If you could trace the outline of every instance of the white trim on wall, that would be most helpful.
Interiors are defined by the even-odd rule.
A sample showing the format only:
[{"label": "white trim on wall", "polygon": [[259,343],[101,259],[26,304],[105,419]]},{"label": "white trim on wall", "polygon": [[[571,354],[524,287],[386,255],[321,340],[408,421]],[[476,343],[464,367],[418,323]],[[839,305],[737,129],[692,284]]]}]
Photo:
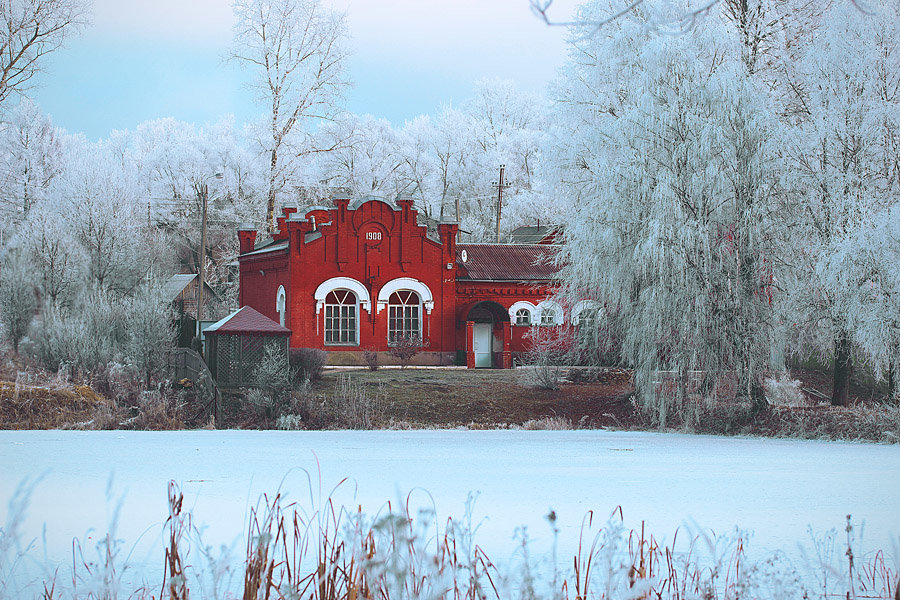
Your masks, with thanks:
[{"label": "white trim on wall", "polygon": [[509,312],[511,324],[514,326],[516,325],[516,313],[521,309],[528,309],[531,315],[530,321],[533,325],[536,314],[536,306],[528,301],[518,301],[511,305],[508,311]]},{"label": "white trim on wall", "polygon": [[354,279],[346,277],[334,277],[325,281],[318,286],[314,294],[316,302],[316,314],[318,315],[324,305],[326,296],[332,291],[339,289],[347,289],[355,293],[360,304],[361,308],[369,312],[371,311],[371,299],[368,291],[362,283]]},{"label": "white trim on wall", "polygon": [[536,306],[536,311],[534,323],[538,325],[544,325],[541,321],[541,314],[546,309],[551,311],[554,313],[555,317],[553,325],[562,325],[564,322],[564,315],[562,306],[554,300],[546,299]]},{"label": "white trim on wall", "polygon": [[422,282],[413,278],[405,277],[400,277],[392,280],[383,285],[379,291],[377,298],[376,313],[380,313],[383,309],[387,307],[390,296],[395,292],[401,290],[412,290],[418,294],[424,306],[426,313],[430,315],[434,306],[434,302],[432,293],[429,287]]}]

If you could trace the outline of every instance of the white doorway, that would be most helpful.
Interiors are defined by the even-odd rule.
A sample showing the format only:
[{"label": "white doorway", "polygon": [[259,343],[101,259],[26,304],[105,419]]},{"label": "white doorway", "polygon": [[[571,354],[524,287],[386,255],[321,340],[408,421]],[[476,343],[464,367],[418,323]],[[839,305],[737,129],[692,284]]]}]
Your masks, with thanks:
[{"label": "white doorway", "polygon": [[473,328],[473,348],[475,363],[475,367],[492,367],[492,323],[479,323],[475,322]]}]

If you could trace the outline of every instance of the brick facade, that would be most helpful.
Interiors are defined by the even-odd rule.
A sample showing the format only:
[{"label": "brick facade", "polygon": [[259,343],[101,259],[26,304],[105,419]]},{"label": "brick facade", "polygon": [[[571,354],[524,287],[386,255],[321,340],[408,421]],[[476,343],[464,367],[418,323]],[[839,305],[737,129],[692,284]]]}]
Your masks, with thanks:
[{"label": "brick facade", "polygon": [[516,309],[528,310],[532,320],[539,320],[539,307],[551,291],[557,267],[552,265],[553,246],[519,245],[456,244],[458,227],[454,222],[423,226],[411,200],[401,198],[393,203],[371,196],[361,199],[336,198],[333,208],[315,207],[300,213],[294,208],[284,209],[274,236],[262,244],[257,244],[255,231],[240,230],[240,305],[251,307],[291,330],[289,346],[319,348],[329,351],[332,364],[363,364],[363,350],[378,351],[382,364],[390,362],[388,355],[392,343],[406,335],[419,335],[426,345],[414,362],[436,365],[463,364],[509,368],[517,354],[527,350],[529,326],[516,323]]}]

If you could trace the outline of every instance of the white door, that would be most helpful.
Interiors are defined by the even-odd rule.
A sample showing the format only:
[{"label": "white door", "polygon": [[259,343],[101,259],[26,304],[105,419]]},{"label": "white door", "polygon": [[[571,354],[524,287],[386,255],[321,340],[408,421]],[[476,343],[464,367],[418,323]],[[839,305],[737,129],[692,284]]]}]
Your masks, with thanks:
[{"label": "white door", "polygon": [[476,367],[492,367],[492,323],[475,323],[473,329],[473,348]]}]

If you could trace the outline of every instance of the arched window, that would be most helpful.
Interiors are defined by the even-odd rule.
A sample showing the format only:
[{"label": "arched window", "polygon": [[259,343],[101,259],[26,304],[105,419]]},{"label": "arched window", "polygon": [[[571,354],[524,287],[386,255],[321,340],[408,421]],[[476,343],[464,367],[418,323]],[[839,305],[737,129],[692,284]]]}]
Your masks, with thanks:
[{"label": "arched window", "polygon": [[576,327],[579,341],[584,344],[591,345],[597,341],[598,331],[598,315],[599,309],[594,307],[586,307],[581,310]]},{"label": "arched window", "polygon": [[358,343],[357,328],[357,298],[353,291],[345,289],[337,289],[330,292],[325,298],[325,344],[334,345],[340,344],[349,345],[354,345]]},{"label": "arched window", "polygon": [[281,326],[285,326],[285,319],[286,297],[284,286],[279,286],[276,296],[276,311],[279,315],[279,321]]},{"label": "arched window", "polygon": [[538,314],[535,310],[535,305],[527,301],[517,301],[510,306],[508,310],[511,324],[518,326],[530,326],[533,322],[534,318]]},{"label": "arched window", "polygon": [[420,314],[421,301],[419,296],[416,292],[409,290],[400,290],[390,295],[388,303],[389,318],[388,329],[388,343],[393,343],[410,336],[415,336],[421,339]]},{"label": "arched window", "polygon": [[554,326],[563,324],[563,316],[562,307],[554,301],[549,299],[543,301],[537,305],[536,310],[539,320],[540,326]]},{"label": "arched window", "polygon": [[518,326],[530,326],[532,322],[532,318],[531,311],[526,308],[521,308],[516,311],[515,316],[515,324]]}]

